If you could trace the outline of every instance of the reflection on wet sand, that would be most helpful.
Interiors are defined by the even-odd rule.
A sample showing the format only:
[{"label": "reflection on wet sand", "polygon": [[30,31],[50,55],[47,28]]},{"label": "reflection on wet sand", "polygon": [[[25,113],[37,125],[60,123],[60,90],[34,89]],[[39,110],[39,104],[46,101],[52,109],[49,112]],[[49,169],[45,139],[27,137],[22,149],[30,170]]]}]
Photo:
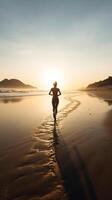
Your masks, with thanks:
[{"label": "reflection on wet sand", "polygon": [[112,105],[112,91],[108,90],[110,91],[87,91],[87,94],[91,97],[98,97],[99,99],[103,99],[107,104],[108,102],[109,107],[110,106]]},{"label": "reflection on wet sand", "polygon": [[57,128],[58,124],[56,123],[54,123],[53,133],[53,137],[54,145],[57,145],[58,143],[58,136],[59,138]]},{"label": "reflection on wet sand", "polygon": [[112,100],[109,100],[105,99],[107,100],[103,100],[108,103],[109,107],[110,106],[112,105]]},{"label": "reflection on wet sand", "polygon": [[18,98],[12,97],[14,98],[0,98],[0,102],[5,104],[12,103],[17,103],[23,100],[23,98]]},{"label": "reflection on wet sand", "polygon": [[106,129],[111,135],[112,137],[112,110],[111,110],[109,111],[108,111],[105,117],[104,122],[104,126]]},{"label": "reflection on wet sand", "polygon": [[110,105],[112,105],[112,91],[110,90],[106,90],[108,91],[87,91],[86,93],[91,97],[98,97],[99,99],[103,99],[105,101]]},{"label": "reflection on wet sand", "polygon": [[[91,181],[84,163],[83,159],[82,159],[77,147],[75,145],[74,148],[74,163],[71,157],[71,154],[60,132],[60,130],[58,124],[54,124],[53,134],[54,138],[54,145],[56,161],[57,161],[61,174],[65,191],[66,191],[67,197],[70,200],[74,200],[74,198],[78,199],[79,200],[86,200],[88,199],[95,200],[97,199],[95,191]],[[77,159],[79,164],[80,162],[80,166],[78,166],[77,161]]]},{"label": "reflection on wet sand", "polygon": [[[105,102],[110,106],[112,106],[112,91],[108,90],[110,91],[91,91],[87,92],[88,95],[92,97],[97,97],[103,100],[105,101],[103,102]],[[112,110],[109,110],[106,115],[104,121],[103,120],[106,129],[107,129],[108,132],[112,134]]]}]

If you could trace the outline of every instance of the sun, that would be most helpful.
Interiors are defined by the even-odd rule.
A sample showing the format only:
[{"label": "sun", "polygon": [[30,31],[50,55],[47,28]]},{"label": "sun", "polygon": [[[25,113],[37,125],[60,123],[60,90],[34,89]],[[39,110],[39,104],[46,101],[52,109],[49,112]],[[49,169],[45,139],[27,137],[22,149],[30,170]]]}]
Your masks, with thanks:
[{"label": "sun", "polygon": [[62,88],[63,82],[63,75],[61,70],[57,69],[46,69],[48,70],[44,71],[43,79],[44,87],[48,89],[51,87],[52,87],[54,81],[58,81],[57,82],[60,88],[61,86]]}]

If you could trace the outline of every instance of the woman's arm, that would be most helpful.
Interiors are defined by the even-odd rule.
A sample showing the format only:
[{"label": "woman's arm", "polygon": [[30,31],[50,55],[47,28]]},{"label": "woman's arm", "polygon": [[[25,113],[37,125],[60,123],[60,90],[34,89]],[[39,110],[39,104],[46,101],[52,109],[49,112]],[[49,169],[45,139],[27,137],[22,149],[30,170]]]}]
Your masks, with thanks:
[{"label": "woman's arm", "polygon": [[52,95],[52,88],[49,92],[49,95],[53,96]]},{"label": "woman's arm", "polygon": [[58,90],[58,96],[62,95],[61,94],[61,92],[59,88]]}]

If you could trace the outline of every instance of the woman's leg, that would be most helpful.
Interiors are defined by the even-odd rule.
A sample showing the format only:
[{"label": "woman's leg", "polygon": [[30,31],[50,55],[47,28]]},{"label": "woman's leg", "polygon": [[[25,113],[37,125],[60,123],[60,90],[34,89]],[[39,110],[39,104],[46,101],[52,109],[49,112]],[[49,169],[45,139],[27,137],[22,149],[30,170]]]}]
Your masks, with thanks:
[{"label": "woman's leg", "polygon": [[57,97],[56,104],[56,113],[57,115],[57,110],[59,102],[59,99]]},{"label": "woman's leg", "polygon": [[52,98],[52,102],[53,112],[55,111],[55,102],[54,98]]}]

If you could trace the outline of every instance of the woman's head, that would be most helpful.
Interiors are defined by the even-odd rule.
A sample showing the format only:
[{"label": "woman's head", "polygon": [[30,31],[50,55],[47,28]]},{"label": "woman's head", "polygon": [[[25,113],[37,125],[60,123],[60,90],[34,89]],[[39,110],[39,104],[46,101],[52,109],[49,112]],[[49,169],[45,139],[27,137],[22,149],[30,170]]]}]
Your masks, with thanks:
[{"label": "woman's head", "polygon": [[53,84],[54,87],[57,87],[57,83],[56,80]]}]

